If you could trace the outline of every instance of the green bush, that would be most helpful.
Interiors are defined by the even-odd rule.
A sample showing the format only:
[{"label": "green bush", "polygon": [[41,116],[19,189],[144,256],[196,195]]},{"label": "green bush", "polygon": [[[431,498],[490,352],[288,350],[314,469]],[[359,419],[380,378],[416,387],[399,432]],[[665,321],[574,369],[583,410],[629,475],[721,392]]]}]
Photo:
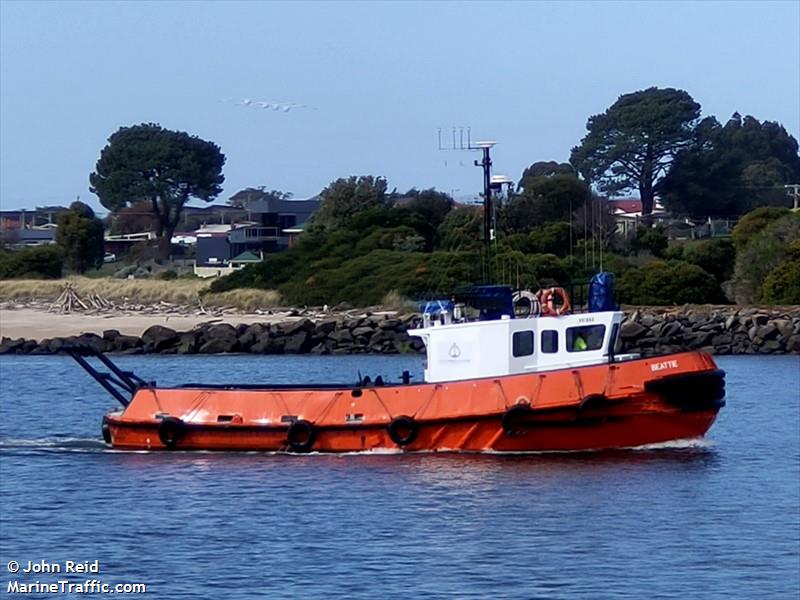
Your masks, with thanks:
[{"label": "green bush", "polygon": [[178,275],[176,271],[171,269],[166,270],[162,271],[157,274],[156,279],[163,280],[174,280],[178,278]]},{"label": "green bush", "polygon": [[533,228],[529,233],[515,233],[500,238],[500,244],[506,248],[532,254],[552,254],[563,257],[569,255],[570,243],[570,223],[555,222]]},{"label": "green bush", "polygon": [[776,207],[762,207],[743,215],[733,230],[732,235],[737,251],[741,252],[749,243],[754,237],[760,233],[773,222],[785,217],[791,213],[789,209]]},{"label": "green bush", "polygon": [[5,250],[0,252],[0,279],[23,278],[37,278],[54,279],[61,278],[64,264],[64,256],[58,247],[54,245],[45,245],[43,246],[36,246],[14,251]]},{"label": "green bush", "polygon": [[773,304],[800,304],[800,258],[792,260],[787,260],[780,263],[767,274],[759,292],[759,299],[763,302]]},{"label": "green bush", "polygon": [[645,265],[627,270],[619,279],[619,295],[622,302],[629,304],[654,305],[666,305],[716,303],[724,302],[724,296],[718,283],[713,276],[698,266],[681,261],[654,261]]},{"label": "green bush", "polygon": [[759,232],[752,235],[744,247],[737,246],[737,253],[734,274],[734,297],[738,303],[750,303],[760,299],[760,290],[770,272],[793,255],[793,244],[800,239],[800,213],[784,212],[784,216],[771,221]]},{"label": "green bush", "polygon": [[733,275],[736,253],[733,242],[729,239],[718,238],[698,241],[686,244],[683,248],[682,259],[698,266],[715,276],[719,283],[729,280]]},{"label": "green bush", "polygon": [[631,243],[632,249],[638,254],[643,252],[647,252],[655,257],[663,257],[668,247],[668,239],[662,228],[658,227],[640,227],[637,231],[634,238]]}]

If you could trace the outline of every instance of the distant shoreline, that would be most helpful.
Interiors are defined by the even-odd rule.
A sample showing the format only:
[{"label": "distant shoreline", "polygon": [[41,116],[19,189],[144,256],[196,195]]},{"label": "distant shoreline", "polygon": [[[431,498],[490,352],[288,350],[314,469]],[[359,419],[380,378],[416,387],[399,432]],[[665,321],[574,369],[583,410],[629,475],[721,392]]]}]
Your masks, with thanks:
[{"label": "distant shoreline", "polygon": [[[42,303],[7,303],[0,304],[0,353],[52,353],[80,336],[103,352],[208,354],[232,352],[248,352],[266,354],[297,353],[341,354],[352,353],[392,353],[421,350],[405,332],[416,324],[415,314],[374,308],[333,312],[319,309],[275,309],[251,313],[231,310],[206,312],[180,307],[165,309],[154,306],[135,311],[112,309],[63,313],[48,311]],[[716,354],[800,354],[800,306],[774,307],[748,307],[708,305],[677,307],[623,307],[627,316],[621,332],[622,351],[659,354],[689,349],[700,349]],[[147,330],[160,332],[161,340],[148,339]]]}]

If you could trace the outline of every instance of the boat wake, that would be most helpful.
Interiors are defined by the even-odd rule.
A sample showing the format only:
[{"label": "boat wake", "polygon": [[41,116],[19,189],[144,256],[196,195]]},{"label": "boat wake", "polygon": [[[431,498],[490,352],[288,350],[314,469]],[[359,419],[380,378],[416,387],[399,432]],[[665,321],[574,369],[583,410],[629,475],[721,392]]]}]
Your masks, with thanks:
[{"label": "boat wake", "polygon": [[26,439],[6,439],[0,440],[0,452],[25,450],[40,451],[69,452],[90,452],[107,451],[111,449],[100,439],[90,438],[74,438],[68,437],[60,438],[54,437],[52,438]]},{"label": "boat wake", "polygon": [[629,448],[629,450],[636,451],[673,450],[692,449],[712,449],[716,446],[713,441],[706,438],[687,438],[689,439],[672,440],[672,441],[650,444]]},{"label": "boat wake", "polygon": [[[244,451],[175,450],[169,453],[175,455],[228,455],[232,454],[243,455],[302,457],[329,457],[334,456],[343,458],[352,457],[441,455],[506,456],[545,456],[579,454],[607,454],[611,452],[625,454],[670,452],[671,451],[712,450],[715,446],[714,442],[705,438],[691,438],[625,448],[611,449],[554,451],[528,451],[506,452],[490,450],[475,452],[466,452],[455,449],[425,450],[406,452],[400,449],[379,449],[345,452],[333,454],[322,452],[294,453],[277,451]],[[99,439],[89,438],[52,437],[35,439],[10,439],[0,440],[0,453],[18,451],[92,453],[102,452],[107,453],[165,454],[163,450],[133,450],[113,449]]]}]

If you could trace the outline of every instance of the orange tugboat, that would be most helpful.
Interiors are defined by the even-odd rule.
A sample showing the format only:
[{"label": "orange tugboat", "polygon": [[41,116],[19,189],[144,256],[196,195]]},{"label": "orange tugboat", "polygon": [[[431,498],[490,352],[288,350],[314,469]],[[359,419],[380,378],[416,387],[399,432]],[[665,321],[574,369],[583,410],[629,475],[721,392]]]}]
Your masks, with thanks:
[{"label": "orange tugboat", "polygon": [[[236,450],[345,452],[381,450],[498,452],[569,451],[630,447],[702,436],[709,430],[725,400],[724,374],[706,352],[688,352],[648,358],[614,353],[624,314],[615,309],[610,276],[599,274],[590,287],[589,312],[571,314],[569,296],[560,288],[515,293],[505,286],[479,286],[454,300],[429,303],[422,311],[422,326],[407,333],[423,340],[427,354],[423,383],[411,383],[407,371],[397,384],[363,378],[355,384],[297,385],[216,385],[188,384],[176,387],[159,387],[120,369],[104,355],[95,355],[110,371],[99,373],[77,349],[67,351],[124,407],[103,417],[103,434],[107,443],[122,449]],[[484,239],[488,258],[493,233],[491,225],[492,187],[489,152],[493,142],[482,143],[484,179]]]},{"label": "orange tugboat", "polygon": [[[690,352],[647,358],[612,353],[623,315],[616,311],[550,316],[543,314],[518,319],[505,312],[477,322],[453,317],[447,303],[441,303],[439,311],[424,313],[424,327],[408,332],[423,339],[427,352],[424,383],[412,384],[407,374],[397,385],[364,379],[356,384],[266,386],[189,384],[177,387],[158,387],[116,367],[106,356],[96,355],[111,371],[99,374],[76,350],[69,352],[123,404],[123,409],[104,416],[104,438],[116,449],[240,450],[346,452],[388,449],[412,451],[567,451],[627,447],[702,436],[711,426],[724,400],[724,376],[707,353]],[[510,289],[493,286],[476,290],[495,302]]]}]

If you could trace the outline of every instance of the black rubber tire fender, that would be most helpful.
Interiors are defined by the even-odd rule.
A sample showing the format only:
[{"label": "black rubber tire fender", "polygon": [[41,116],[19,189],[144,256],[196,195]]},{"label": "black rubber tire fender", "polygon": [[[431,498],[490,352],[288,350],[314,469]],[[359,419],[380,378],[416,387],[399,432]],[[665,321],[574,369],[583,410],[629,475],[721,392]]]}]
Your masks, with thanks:
[{"label": "black rubber tire fender", "polygon": [[107,416],[104,415],[102,419],[101,428],[102,435],[103,439],[106,444],[111,445],[112,441],[110,429]]},{"label": "black rubber tire fender", "polygon": [[312,423],[304,419],[300,419],[293,422],[290,426],[287,432],[287,443],[290,449],[295,452],[307,452],[311,450],[316,439],[316,429]]},{"label": "black rubber tire fender", "polygon": [[602,394],[590,394],[582,399],[579,408],[579,412],[593,409],[600,408],[609,403],[608,397]]},{"label": "black rubber tire fender", "polygon": [[419,424],[411,417],[404,414],[393,419],[388,426],[388,433],[393,442],[402,447],[412,444],[417,438],[419,431]]},{"label": "black rubber tire fender", "polygon": [[532,412],[531,406],[525,404],[518,404],[508,409],[504,414],[502,418],[502,426],[504,431],[507,436],[512,437],[520,436],[526,432],[529,427],[525,422]]},{"label": "black rubber tire fender", "polygon": [[159,438],[167,449],[174,449],[178,443],[184,436],[186,432],[186,424],[179,418],[169,416],[162,419],[158,429]]}]

